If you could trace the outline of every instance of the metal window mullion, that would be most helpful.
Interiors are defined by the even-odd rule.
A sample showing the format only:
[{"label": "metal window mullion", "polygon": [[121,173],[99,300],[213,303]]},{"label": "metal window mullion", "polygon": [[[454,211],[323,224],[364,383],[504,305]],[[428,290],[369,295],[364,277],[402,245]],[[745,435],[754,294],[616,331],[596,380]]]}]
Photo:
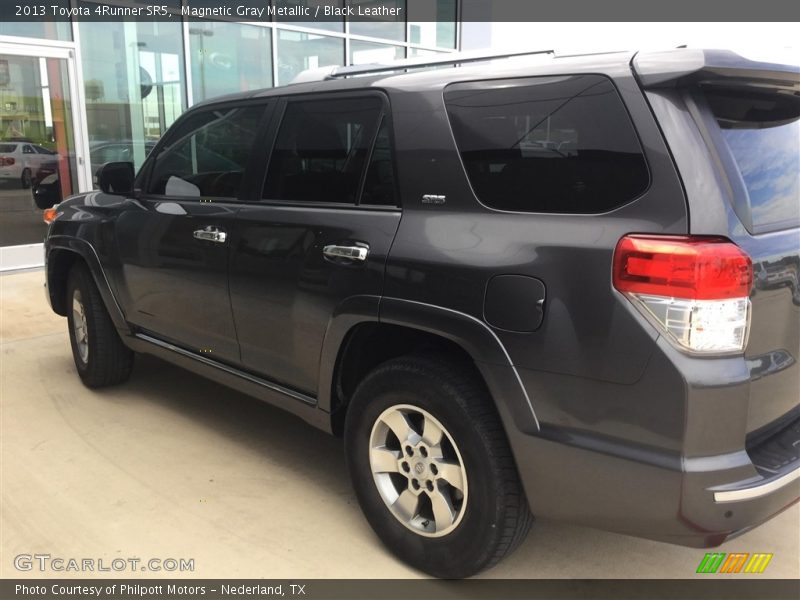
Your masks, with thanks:
[{"label": "metal window mullion", "polygon": [[272,79],[273,83],[272,87],[278,87],[279,83],[278,77],[279,73],[278,46],[278,29],[273,22],[271,26],[272,70]]},{"label": "metal window mullion", "polygon": [[0,35],[0,42],[13,44],[37,46],[56,49],[72,49],[76,46],[74,41],[69,41],[55,40],[39,38],[32,38],[20,36],[16,36]]},{"label": "metal window mullion", "polygon": [[346,17],[344,17],[344,23],[345,57],[343,64],[347,65],[351,64],[351,47],[350,24],[350,20]]},{"label": "metal window mullion", "polygon": [[[78,127],[78,131],[73,133],[76,155],[83,158],[83,164],[77,166],[82,170],[86,186],[85,190],[78,189],[79,192],[93,190],[93,175],[91,165],[88,124],[87,106],[85,94],[85,82],[83,68],[82,51],[80,43],[80,27],[77,19],[71,19],[72,37],[74,46],[73,57],[76,82],[76,89],[71,92],[77,104],[72,110],[78,114],[73,115],[73,120]],[[77,8],[78,0],[70,0],[70,8]]]},{"label": "metal window mullion", "polygon": [[461,51],[461,42],[463,33],[462,30],[463,25],[462,18],[462,12],[463,8],[461,0],[456,0],[456,11],[455,20],[456,28],[455,35],[456,33],[455,47],[454,51]]},{"label": "metal window mullion", "polygon": [[[184,70],[185,94],[187,109],[192,107],[194,103],[193,82],[191,67],[191,46],[189,28],[189,22],[188,17],[181,17],[181,28],[183,39],[184,61]],[[188,6],[188,0],[182,0],[181,6]]]}]

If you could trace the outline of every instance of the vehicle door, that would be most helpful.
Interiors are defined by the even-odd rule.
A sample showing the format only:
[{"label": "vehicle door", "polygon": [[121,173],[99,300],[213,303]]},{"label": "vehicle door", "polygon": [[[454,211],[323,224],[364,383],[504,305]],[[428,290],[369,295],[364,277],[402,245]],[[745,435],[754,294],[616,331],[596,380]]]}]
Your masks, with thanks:
[{"label": "vehicle door", "polygon": [[370,297],[377,317],[377,298],[382,292],[386,259],[400,220],[392,145],[392,133],[388,99],[381,92],[367,92],[289,96],[281,102],[270,129],[275,142],[263,165],[266,174],[257,201],[244,206],[238,213],[236,243],[232,249],[230,278],[232,306],[244,367],[290,388],[313,395],[317,393],[320,354],[326,330],[336,310],[352,297]]},{"label": "vehicle door", "polygon": [[228,289],[229,239],[247,174],[247,167],[268,109],[266,102],[258,102],[222,104],[191,112],[174,126],[144,167],[143,189],[131,208],[118,216],[116,234],[121,265],[120,299],[130,322],[146,333],[212,359],[237,364],[239,354]]}]

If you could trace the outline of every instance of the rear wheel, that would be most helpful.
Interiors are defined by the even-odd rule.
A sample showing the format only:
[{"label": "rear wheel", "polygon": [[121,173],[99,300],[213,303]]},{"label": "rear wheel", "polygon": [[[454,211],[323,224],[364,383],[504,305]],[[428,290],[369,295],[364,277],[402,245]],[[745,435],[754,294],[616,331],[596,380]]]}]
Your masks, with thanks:
[{"label": "rear wheel", "polygon": [[504,430],[483,382],[470,368],[441,356],[410,356],[394,359],[376,368],[358,387],[348,409],[345,426],[345,442],[349,472],[362,510],[381,540],[405,562],[436,577],[455,578],[467,577],[495,564],[522,543],[532,521]]},{"label": "rear wheel", "polygon": [[90,273],[84,264],[76,264],[70,272],[67,288],[67,304],[69,333],[73,356],[78,373],[85,385],[92,388],[108,386],[123,382],[129,378],[133,363],[133,352],[123,344],[106,310],[99,292]]},{"label": "rear wheel", "polygon": [[32,179],[32,175],[30,169],[24,168],[22,172],[20,179],[20,184],[23,189],[27,189],[31,188],[33,183]]}]

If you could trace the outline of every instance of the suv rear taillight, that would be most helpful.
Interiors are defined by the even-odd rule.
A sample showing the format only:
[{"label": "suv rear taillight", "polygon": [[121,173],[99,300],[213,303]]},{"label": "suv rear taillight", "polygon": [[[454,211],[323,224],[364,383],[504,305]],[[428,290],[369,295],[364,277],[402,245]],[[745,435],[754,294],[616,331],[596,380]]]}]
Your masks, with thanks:
[{"label": "suv rear taillight", "polygon": [[615,288],[627,296],[637,308],[681,349],[692,353],[715,354],[742,352],[746,346],[750,316],[750,304],[749,295],[753,277],[752,263],[748,255],[727,239],[719,237],[691,236],[628,235],[619,240],[615,251],[613,265],[613,283]]},{"label": "suv rear taillight", "polygon": [[0,157],[0,166],[13,166],[15,163],[15,159],[12,157]]}]

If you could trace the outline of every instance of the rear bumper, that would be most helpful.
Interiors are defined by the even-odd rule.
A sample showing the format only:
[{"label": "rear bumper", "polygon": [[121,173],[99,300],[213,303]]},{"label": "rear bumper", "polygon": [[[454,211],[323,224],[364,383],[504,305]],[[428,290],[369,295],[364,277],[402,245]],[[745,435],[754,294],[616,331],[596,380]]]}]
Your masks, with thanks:
[{"label": "rear bumper", "polygon": [[545,428],[542,436],[525,436],[515,442],[517,456],[538,457],[534,460],[517,459],[533,515],[562,520],[644,538],[695,547],[713,547],[766,521],[800,499],[800,467],[770,478],[747,477],[740,480],[742,472],[752,472],[752,464],[744,451],[727,455],[686,460],[674,455],[660,455],[641,448],[619,448],[606,440],[604,448],[588,448],[586,442],[562,430],[549,431]]},{"label": "rear bumper", "polygon": [[756,500],[772,494],[778,492],[785,487],[790,485],[800,478],[800,466],[792,471],[768,480],[764,480],[754,485],[749,485],[745,487],[715,491],[714,494],[714,501],[718,503],[730,503]]},{"label": "rear bumper", "polygon": [[538,433],[525,433],[514,427],[506,428],[533,514],[645,538],[697,547],[710,547],[761,524],[800,499],[800,425],[796,413],[766,438],[748,441],[748,412],[751,390],[749,369],[742,357],[704,361],[682,355],[659,339],[641,380],[629,385],[523,370],[519,371],[542,427]]}]

